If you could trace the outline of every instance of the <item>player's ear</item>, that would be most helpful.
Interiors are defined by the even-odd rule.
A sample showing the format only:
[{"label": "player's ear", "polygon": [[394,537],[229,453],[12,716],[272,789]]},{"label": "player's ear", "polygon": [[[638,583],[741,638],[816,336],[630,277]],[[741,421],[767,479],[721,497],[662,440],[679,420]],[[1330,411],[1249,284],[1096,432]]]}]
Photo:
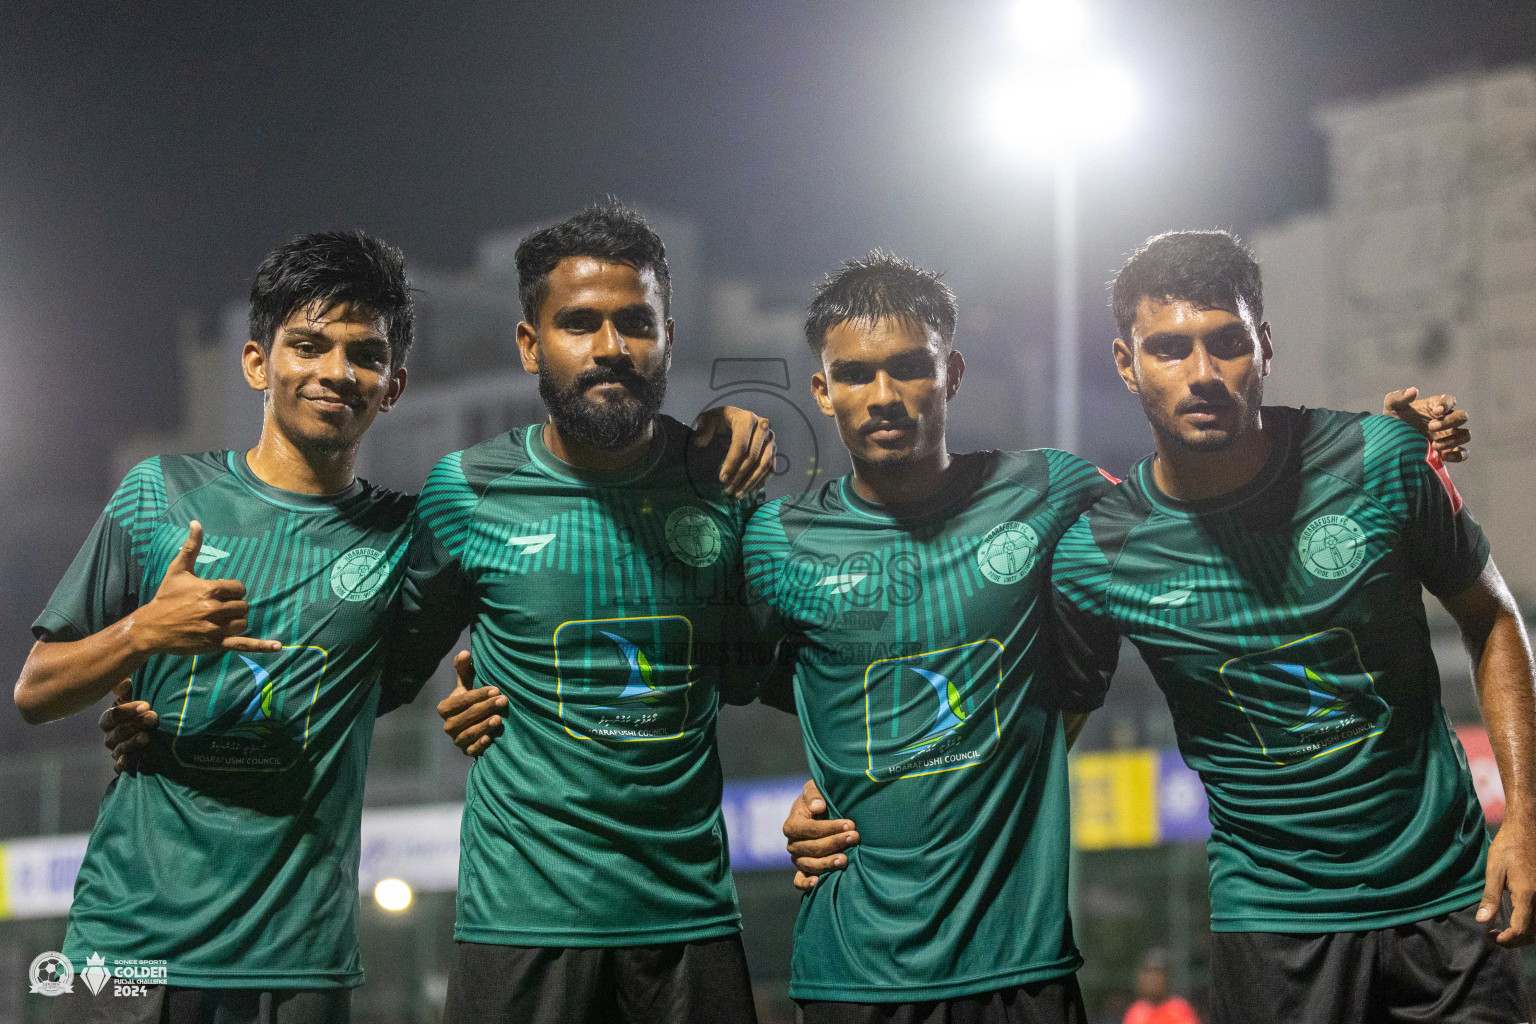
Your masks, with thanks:
[{"label": "player's ear", "polygon": [[407,370],[403,365],[391,370],[391,378],[388,392],[380,407],[380,412],[387,412],[398,402],[406,387],[408,375]]},{"label": "player's ear", "polygon": [[538,364],[538,341],[537,328],[525,321],[520,321],[516,331],[516,339],[519,350],[521,363],[527,373],[537,375],[539,371]]},{"label": "player's ear", "polygon": [[268,387],[266,366],[268,353],[255,340],[248,340],[243,347],[241,357],[243,374],[248,384],[253,390],[266,391]]},{"label": "player's ear", "polygon": [[1257,332],[1260,347],[1261,361],[1261,376],[1267,376],[1270,371],[1270,367],[1273,357],[1273,350],[1270,325],[1266,321],[1258,325]]},{"label": "player's ear", "polygon": [[1130,392],[1139,394],[1139,388],[1136,381],[1134,352],[1132,346],[1122,339],[1117,337],[1112,344],[1112,350],[1118,373]]},{"label": "player's ear", "polygon": [[814,373],[811,382],[812,393],[818,407],[823,414],[830,417],[835,416],[835,410],[830,400],[827,378],[823,372],[819,371]]},{"label": "player's ear", "polygon": [[669,371],[671,362],[672,348],[674,337],[674,323],[673,319],[669,318],[665,321],[664,336],[665,356],[664,363],[665,367]]},{"label": "player's ear", "polygon": [[964,358],[960,352],[952,349],[948,355],[946,362],[946,401],[952,400],[958,392],[966,366]]}]

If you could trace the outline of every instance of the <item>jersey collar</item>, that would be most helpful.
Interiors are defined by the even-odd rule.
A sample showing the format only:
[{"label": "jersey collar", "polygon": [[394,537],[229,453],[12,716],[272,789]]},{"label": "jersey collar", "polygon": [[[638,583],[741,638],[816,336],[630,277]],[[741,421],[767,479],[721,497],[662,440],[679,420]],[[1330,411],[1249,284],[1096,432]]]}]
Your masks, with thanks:
[{"label": "jersey collar", "polygon": [[247,489],[266,502],[288,510],[301,511],[333,510],[357,497],[364,489],[364,484],[356,477],[345,489],[327,494],[310,494],[281,489],[264,482],[250,469],[244,452],[228,451],[226,455],[226,465],[234,477]]},{"label": "jersey collar", "polygon": [[524,445],[528,456],[533,464],[548,475],[562,479],[609,487],[632,483],[648,475],[663,460],[668,444],[666,423],[658,416],[653,419],[653,436],[651,445],[645,456],[633,464],[613,470],[588,469],[569,464],[549,450],[542,437],[544,424],[536,423],[525,428]]}]

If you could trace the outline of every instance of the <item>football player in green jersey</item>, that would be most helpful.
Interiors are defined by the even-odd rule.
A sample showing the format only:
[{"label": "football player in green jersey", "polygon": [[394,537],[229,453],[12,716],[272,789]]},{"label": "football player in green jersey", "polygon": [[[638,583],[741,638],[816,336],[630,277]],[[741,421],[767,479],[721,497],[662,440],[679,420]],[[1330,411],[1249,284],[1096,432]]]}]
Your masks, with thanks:
[{"label": "football player in green jersey", "polygon": [[637,214],[612,202],[530,235],[516,252],[525,321],[517,328],[524,368],[536,375],[550,417],[442,459],[424,486],[403,592],[404,624],[387,675],[418,686],[469,625],[477,687],[443,703],[449,733],[477,714],[476,729],[506,728],[470,771],[464,811],[455,939],[445,1018],[449,1022],[726,1022],[755,1020],[721,810],[722,781],[714,734],[719,704],[752,700],[762,665],[734,663],[752,645],[741,595],[741,532],[759,497],[733,497],[719,482],[720,446],[699,449],[689,429],[660,413],[671,353],[670,282],[663,243]]},{"label": "football player in green jersey", "polygon": [[[1053,579],[1060,598],[1063,648],[1076,685],[1107,684],[1122,635],[1137,646],[1168,700],[1183,756],[1207,786],[1211,820],[1212,986],[1215,1016],[1221,1022],[1439,1020],[1528,1021],[1516,947],[1536,935],[1536,718],[1531,651],[1519,611],[1490,557],[1488,543],[1423,436],[1395,419],[1262,405],[1262,383],[1274,353],[1255,260],[1233,237],[1221,232],[1176,232],[1149,239],[1126,263],[1114,285],[1117,366],[1151,424],[1156,451],[1068,532],[1057,548]],[[1491,846],[1466,760],[1444,712],[1420,588],[1433,594],[1459,626],[1502,779],[1507,815]]]},{"label": "football player in green jersey", "polygon": [[356,942],[358,847],[363,775],[380,689],[385,624],[399,581],[413,499],[355,480],[353,461],[364,432],[403,392],[414,318],[401,252],[359,232],[296,237],[265,258],[251,291],[251,338],[241,354],[246,381],[265,396],[261,435],[249,451],[157,456],[140,463],[125,478],[33,628],[38,639],[15,687],[15,701],[29,722],[45,722],[85,709],[130,675],[132,703],[123,711],[138,727],[141,770],[119,776],[107,790],[78,875],[63,950],[78,970],[94,963],[148,986],[109,981],[99,993],[80,984],[56,1007],[66,1020],[338,1022],[348,1018],[350,989],[362,981]]},{"label": "football player in green jersey", "polygon": [[1067,719],[1098,706],[1098,690],[1062,690],[1047,628],[1050,552],[1060,534],[1111,485],[1092,464],[1060,451],[950,453],[946,441],[946,410],[960,388],[966,363],[953,345],[957,308],[953,293],[933,274],[879,251],[845,266],[818,290],[806,321],[806,338],[821,360],[811,390],[852,456],[853,473],[800,497],[769,502],[750,522],[746,544],[749,588],[766,630],[793,651],[794,689],[812,775],[835,815],[860,821],[862,841],[846,853],[846,869],[823,880],[800,904],[789,989],[805,1022],[1085,1020],[1075,972],[1081,964],[1067,915]]}]

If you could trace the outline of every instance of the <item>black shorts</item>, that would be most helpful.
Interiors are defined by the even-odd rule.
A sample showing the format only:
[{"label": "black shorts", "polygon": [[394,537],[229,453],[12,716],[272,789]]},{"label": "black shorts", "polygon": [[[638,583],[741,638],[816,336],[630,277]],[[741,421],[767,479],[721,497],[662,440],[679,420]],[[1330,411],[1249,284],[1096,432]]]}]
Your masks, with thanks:
[{"label": "black shorts", "polygon": [[750,982],[739,934],[691,942],[641,946],[597,947],[529,947],[457,942],[449,979],[443,1024],[739,1024],[757,1024]]},{"label": "black shorts", "polygon": [[[1373,1024],[1389,1022],[1455,1022],[1463,1024],[1522,1024],[1531,1020],[1523,987],[1521,961],[1517,951],[1496,946],[1487,937],[1492,925],[1475,922],[1476,906],[1404,925],[1368,931],[1303,934],[1256,932],[1213,932],[1210,953],[1213,1024],[1296,1024]],[[1499,916],[1507,927],[1508,903]]]},{"label": "black shorts", "polygon": [[58,1024],[346,1024],[350,1019],[351,989],[257,991],[253,990],[202,989],[150,986],[143,995],[117,996],[110,987],[94,995],[76,978],[72,993],[59,996],[50,1020]]},{"label": "black shorts", "polygon": [[1086,1024],[1087,1019],[1076,975],[1072,974],[1060,978],[973,995],[938,1001],[903,1003],[863,1003],[832,1001],[797,1001],[797,1024]]}]

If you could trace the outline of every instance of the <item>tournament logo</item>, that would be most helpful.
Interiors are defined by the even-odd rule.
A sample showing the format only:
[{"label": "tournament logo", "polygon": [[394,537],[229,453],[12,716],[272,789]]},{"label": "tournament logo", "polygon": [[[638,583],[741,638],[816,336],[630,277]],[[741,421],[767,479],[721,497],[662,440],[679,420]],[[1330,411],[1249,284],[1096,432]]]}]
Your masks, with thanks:
[{"label": "tournament logo", "polygon": [[51,997],[73,992],[74,969],[71,961],[59,951],[48,951],[39,955],[32,961],[28,973],[31,993]]},{"label": "tournament logo", "polygon": [[88,956],[87,965],[80,973],[80,977],[86,984],[94,996],[99,994],[102,989],[111,978],[111,972],[105,965],[104,957],[100,954],[94,952]]},{"label": "tournament logo", "polygon": [[1314,518],[1302,531],[1297,546],[1298,555],[1306,570],[1316,577],[1327,580],[1335,580],[1349,575],[1359,567],[1365,557],[1366,533],[1356,522],[1347,516],[1330,514]]},{"label": "tournament logo", "polygon": [[352,549],[342,554],[333,565],[330,575],[330,585],[335,595],[343,601],[360,602],[372,598],[382,587],[388,575],[388,568],[384,553],[374,549],[361,547]]},{"label": "tournament logo", "polygon": [[990,581],[1003,585],[1013,584],[1024,578],[1034,565],[1039,546],[1037,533],[1027,524],[1016,521],[1006,521],[996,526],[983,537],[978,549],[977,560],[980,571]]},{"label": "tournament logo", "polygon": [[722,546],[720,531],[713,519],[700,509],[692,506],[680,506],[668,516],[665,525],[665,536],[669,549],[682,562],[698,568],[707,567],[718,559]]}]

